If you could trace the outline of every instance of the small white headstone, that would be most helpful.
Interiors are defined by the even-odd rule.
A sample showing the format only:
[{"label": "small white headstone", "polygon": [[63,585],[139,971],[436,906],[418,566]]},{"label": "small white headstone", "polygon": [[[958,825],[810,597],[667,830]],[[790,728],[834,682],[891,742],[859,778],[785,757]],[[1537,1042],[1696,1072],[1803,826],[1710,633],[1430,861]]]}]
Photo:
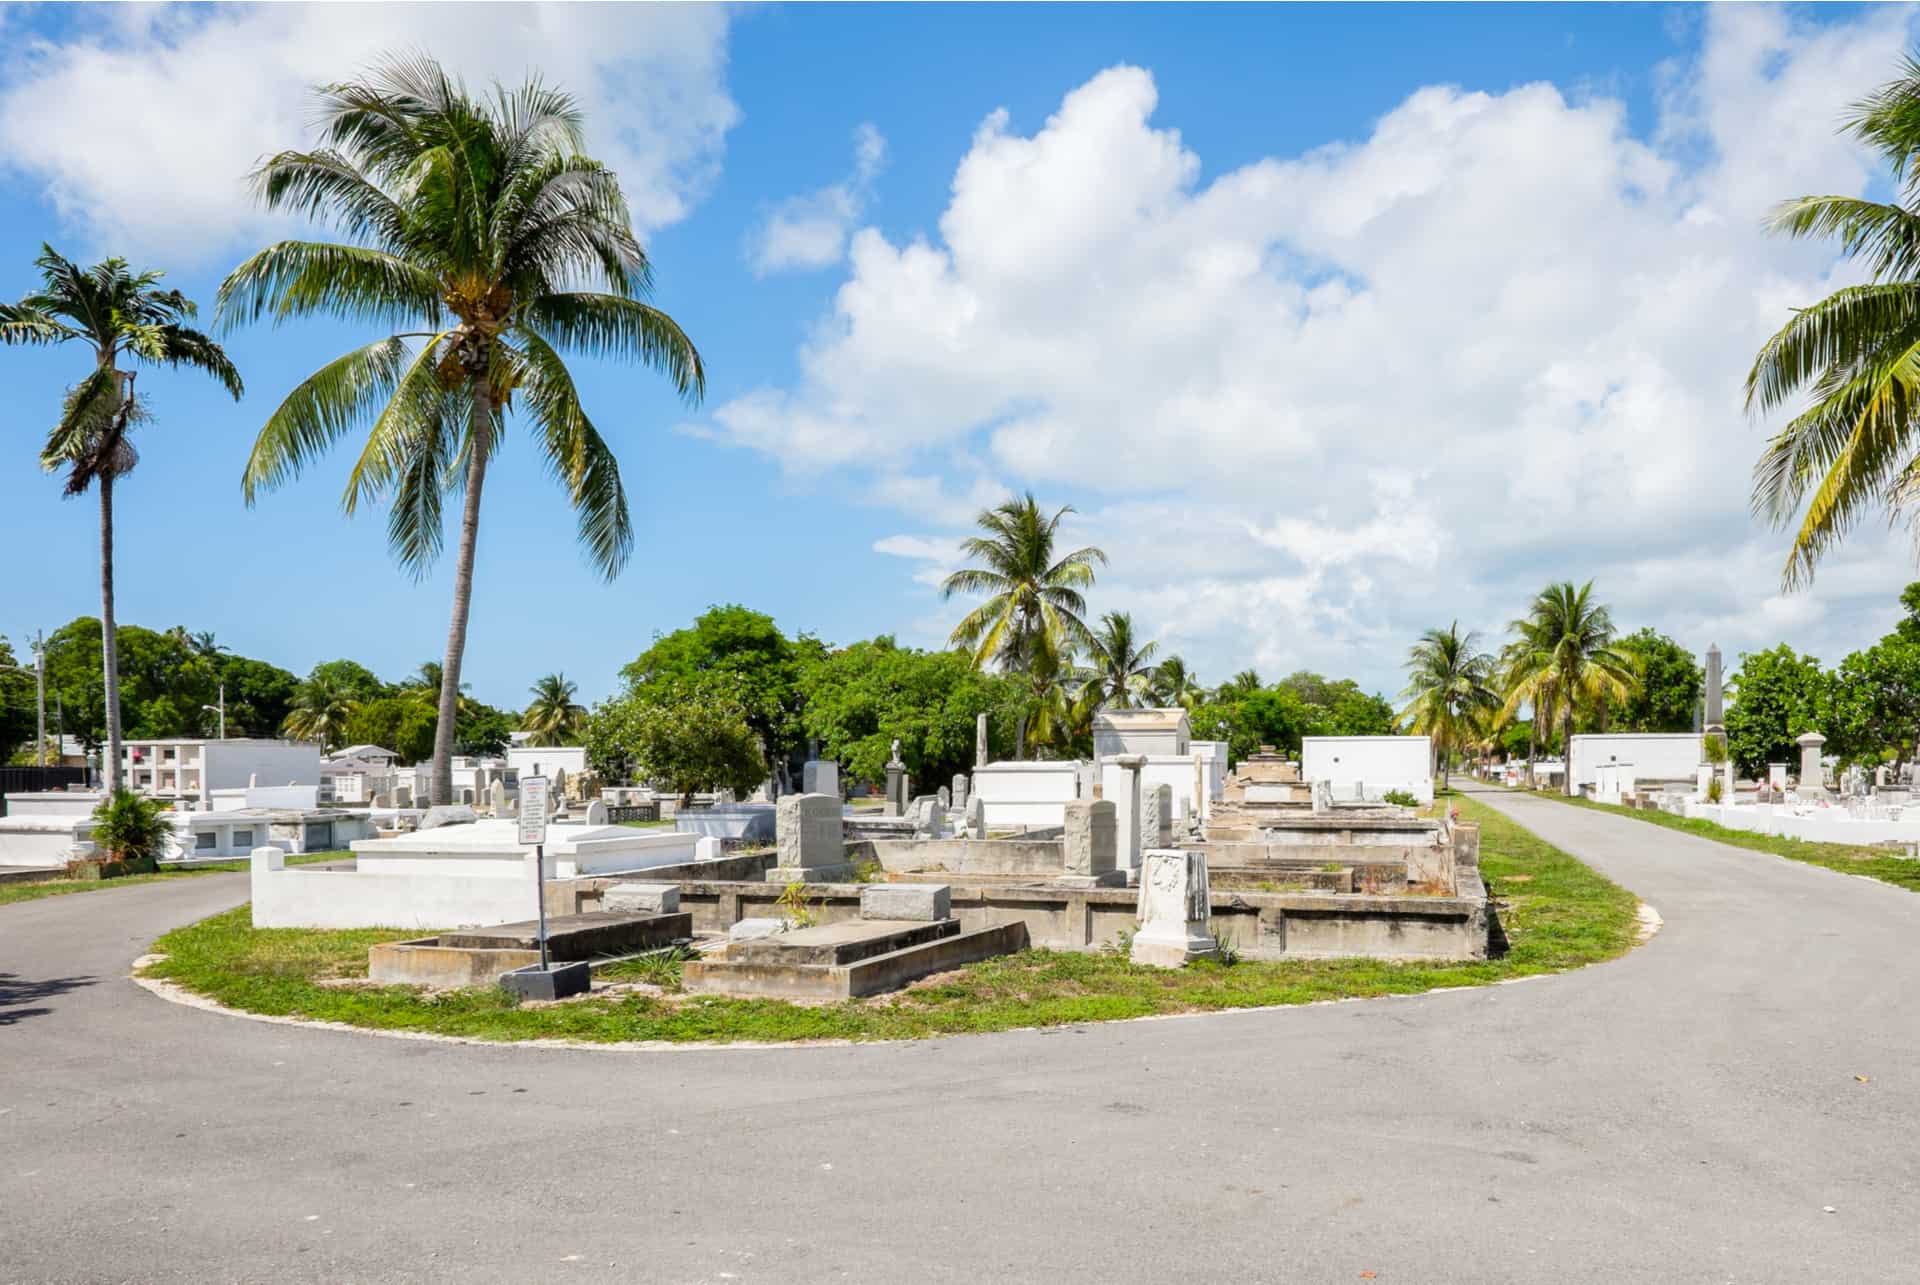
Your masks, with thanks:
[{"label": "small white headstone", "polygon": [[1209,933],[1210,889],[1205,856],[1202,852],[1156,849],[1143,854],[1137,906],[1141,927],[1132,940],[1130,956],[1132,963],[1172,968],[1217,952],[1217,943]]},{"label": "small white headstone", "polygon": [[587,825],[608,825],[608,810],[606,804],[597,798],[588,803],[585,810],[584,820]]},{"label": "small white headstone", "polygon": [[698,861],[715,861],[724,855],[724,841],[717,836],[703,835],[696,839],[695,848],[695,856]]}]

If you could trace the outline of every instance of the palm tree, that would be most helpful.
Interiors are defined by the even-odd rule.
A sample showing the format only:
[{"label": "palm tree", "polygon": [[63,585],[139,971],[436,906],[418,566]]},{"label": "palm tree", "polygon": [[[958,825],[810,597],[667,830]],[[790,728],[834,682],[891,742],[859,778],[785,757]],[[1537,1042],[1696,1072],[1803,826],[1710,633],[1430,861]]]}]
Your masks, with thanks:
[{"label": "palm tree", "polygon": [[1542,729],[1552,726],[1556,718],[1557,674],[1551,667],[1542,667],[1530,659],[1539,652],[1538,628],[1530,618],[1514,623],[1519,635],[1504,646],[1495,666],[1496,686],[1502,701],[1498,717],[1502,726],[1512,721],[1523,707],[1529,709],[1529,737],[1526,782],[1530,789],[1534,783],[1534,762],[1539,756]]},{"label": "palm tree", "polygon": [[1220,699],[1227,700],[1250,695],[1262,689],[1263,685],[1261,678],[1254,669],[1249,668],[1238,673],[1219,688],[1217,694]]},{"label": "palm tree", "polygon": [[244,391],[240,375],[220,346],[188,324],[196,315],[195,305],[178,291],[160,289],[161,272],[132,272],[124,259],[110,258],[85,270],[44,245],[35,263],[42,275],[41,287],[12,305],[0,305],[0,343],[43,345],[78,342],[93,349],[93,370],[67,393],[59,420],[50,432],[40,455],[43,468],[66,471],[65,495],[77,497],[97,482],[100,518],[103,669],[107,742],[105,774],[109,795],[121,784],[121,729],[113,564],[114,542],[113,495],[115,480],[126,475],[139,460],[128,437],[132,429],[150,418],[144,399],[134,396],[135,370],[119,368],[121,357],[145,365],[196,368],[216,377],[237,401]]},{"label": "palm tree", "polygon": [[1456,619],[1447,630],[1428,629],[1410,650],[1406,666],[1410,680],[1402,694],[1409,702],[1397,715],[1417,732],[1430,736],[1444,787],[1450,779],[1448,754],[1462,742],[1473,713],[1498,704],[1490,687],[1493,659],[1481,650],[1479,634],[1471,631],[1462,634]]},{"label": "palm tree", "polygon": [[565,679],[563,674],[555,673],[541,677],[530,690],[535,700],[527,707],[522,721],[524,729],[531,733],[527,743],[534,746],[555,746],[576,743],[587,714],[586,708],[574,701],[577,685]]},{"label": "palm tree", "polygon": [[1061,555],[1057,549],[1059,522],[1074,509],[1064,505],[1049,516],[1042,513],[1032,492],[980,513],[975,522],[987,534],[968,538],[960,548],[982,566],[967,567],[948,575],[942,587],[945,598],[960,593],[989,595],[953,629],[949,645],[968,647],[978,669],[995,663],[1027,680],[1030,706],[1018,723],[1016,757],[1023,756],[1028,718],[1039,713],[1049,687],[1058,683],[1072,656],[1089,645],[1092,635],[1083,618],[1086,608],[1081,591],[1094,583],[1094,565],[1107,562],[1105,551],[1091,545]]},{"label": "palm tree", "polygon": [[563,353],[616,356],[655,368],[691,403],[704,394],[704,367],[696,348],[669,315],[649,305],[651,266],[631,227],[629,208],[614,174],[581,152],[582,120],[573,97],[534,82],[476,97],[429,58],[386,62],[360,79],[320,91],[320,149],[274,155],[253,176],[265,207],[332,221],[348,241],[281,241],[238,266],[220,288],[220,312],[228,322],[320,314],[392,325],[398,332],[337,358],[294,389],[261,429],[242,477],[246,500],[292,477],[356,425],[369,427],[342,501],[349,515],[364,503],[389,499],[389,543],[404,569],[421,576],[442,549],[442,497],[456,493],[462,506],[451,613],[440,689],[429,797],[438,804],[452,797],[451,769],[482,495],[488,467],[502,443],[504,416],[517,406],[533,430],[537,452],[566,490],[592,565],[610,580],[628,559],[634,539],[624,489],[612,450],[585,412]]},{"label": "palm tree", "polygon": [[1145,694],[1155,672],[1151,662],[1157,650],[1157,643],[1138,645],[1130,613],[1111,611],[1102,617],[1099,627],[1091,631],[1087,645],[1087,684],[1091,689],[1096,708],[1128,709],[1133,706],[1136,697]]},{"label": "palm tree", "polygon": [[1882,154],[1897,185],[1896,201],[1881,202],[1836,195],[1804,196],[1777,206],[1770,219],[1772,229],[1789,237],[1837,239],[1843,253],[1866,263],[1869,281],[1841,289],[1796,313],[1761,349],[1747,378],[1746,404],[1750,414],[1773,412],[1807,389],[1813,401],[1773,436],[1754,469],[1753,510],[1779,527],[1789,526],[1805,504],[1782,577],[1788,589],[1811,582],[1816,562],[1869,509],[1882,508],[1894,519],[1914,519],[1920,494],[1920,368],[1912,358],[1920,333],[1920,60],[1908,57],[1898,78],[1851,108],[1843,128]]},{"label": "palm tree", "polygon": [[325,750],[331,750],[345,743],[347,724],[357,709],[346,688],[329,677],[309,678],[299,687],[282,727],[283,734],[293,739],[318,743]]},{"label": "palm tree", "polygon": [[1515,708],[1518,691],[1527,687],[1535,704],[1535,727],[1540,727],[1543,700],[1561,720],[1563,753],[1568,765],[1564,778],[1567,794],[1574,794],[1571,766],[1571,743],[1577,709],[1599,709],[1606,701],[1626,699],[1635,683],[1632,659],[1612,645],[1615,630],[1608,607],[1592,599],[1592,581],[1577,587],[1570,581],[1549,585],[1536,596],[1526,616],[1511,623],[1516,642],[1507,652],[1507,705]]},{"label": "palm tree", "polygon": [[1166,657],[1154,669],[1150,685],[1150,697],[1162,706],[1177,706],[1191,711],[1206,700],[1206,692],[1178,654]]}]

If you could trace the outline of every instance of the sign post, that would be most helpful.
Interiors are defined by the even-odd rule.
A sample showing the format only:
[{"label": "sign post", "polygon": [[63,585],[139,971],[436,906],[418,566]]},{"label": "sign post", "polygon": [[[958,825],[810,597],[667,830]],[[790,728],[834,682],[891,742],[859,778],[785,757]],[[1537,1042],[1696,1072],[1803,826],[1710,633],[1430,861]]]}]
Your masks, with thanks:
[{"label": "sign post", "polygon": [[536,889],[538,909],[538,937],[540,952],[540,966],[543,972],[549,969],[547,930],[544,896],[544,845],[547,830],[549,802],[549,781],[544,776],[521,777],[519,782],[518,839],[519,843],[535,845]]}]

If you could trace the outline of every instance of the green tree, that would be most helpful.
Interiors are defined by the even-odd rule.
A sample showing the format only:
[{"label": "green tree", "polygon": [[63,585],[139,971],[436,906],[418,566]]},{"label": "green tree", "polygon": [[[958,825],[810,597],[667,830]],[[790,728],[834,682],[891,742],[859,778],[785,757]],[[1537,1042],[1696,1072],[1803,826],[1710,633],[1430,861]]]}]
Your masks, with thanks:
[{"label": "green tree", "polygon": [[1827,679],[1814,656],[1797,654],[1783,643],[1772,650],[1742,654],[1740,667],[1731,679],[1732,702],[1726,712],[1728,747],[1737,769],[1750,776],[1759,776],[1770,762],[1797,762],[1796,738],[1805,732],[1821,730],[1822,712],[1827,703]]},{"label": "green tree", "polygon": [[1499,705],[1492,690],[1493,658],[1481,650],[1479,634],[1471,631],[1462,633],[1456,619],[1447,630],[1428,629],[1410,650],[1406,666],[1409,682],[1402,695],[1408,702],[1397,716],[1416,732],[1430,736],[1444,785],[1450,780],[1450,754],[1463,744],[1474,712]]},{"label": "green tree", "polygon": [[1152,662],[1157,650],[1155,642],[1141,643],[1135,631],[1130,612],[1110,611],[1102,617],[1097,627],[1090,632],[1085,645],[1087,660],[1085,679],[1091,689],[1083,697],[1092,702],[1091,708],[1129,709],[1148,691],[1155,672]]},{"label": "green tree", "polygon": [[1618,639],[1615,648],[1628,660],[1634,680],[1624,697],[1610,701],[1607,721],[1609,730],[1628,732],[1683,732],[1692,731],[1703,686],[1703,671],[1691,653],[1670,637],[1647,627]]},{"label": "green tree", "polygon": [[797,687],[804,663],[820,649],[813,639],[788,640],[769,616],[737,604],[711,607],[686,628],[655,637],[651,646],[620,671],[632,695],[655,704],[672,704],[695,696],[739,708],[763,746],[768,763],[784,788],[787,784],[785,762],[800,740],[800,698]]},{"label": "green tree", "polygon": [[556,673],[541,677],[530,690],[533,700],[522,715],[522,729],[530,733],[527,743],[536,746],[555,746],[575,744],[588,711],[574,700],[578,686],[564,678],[564,674]]},{"label": "green tree", "polygon": [[[1536,728],[1541,722],[1540,705],[1549,702],[1560,717],[1563,744],[1570,746],[1577,710],[1603,710],[1608,702],[1625,701],[1638,682],[1630,658],[1615,645],[1615,632],[1609,609],[1592,597],[1592,581],[1577,587],[1570,581],[1551,584],[1535,597],[1527,615],[1509,625],[1516,637],[1503,656],[1506,696],[1504,713],[1511,716],[1523,699],[1534,704]],[[1565,784],[1568,795],[1575,791],[1570,770]]]},{"label": "green tree", "polygon": [[457,717],[455,739],[455,753],[466,756],[494,756],[503,754],[510,744],[517,720],[513,713],[479,702],[463,702]]},{"label": "green tree", "polygon": [[66,395],[59,418],[46,440],[39,459],[47,470],[65,472],[64,493],[71,497],[95,489],[99,504],[102,657],[107,750],[105,776],[109,791],[119,790],[121,779],[121,714],[115,619],[113,492],[116,481],[130,472],[139,459],[129,439],[132,428],[149,418],[144,402],[133,394],[136,370],[120,368],[121,359],[144,365],[199,369],[217,378],[237,401],[244,391],[239,373],[218,344],[185,323],[195,319],[195,305],[178,291],[160,289],[161,272],[131,272],[125,260],[113,257],[84,270],[45,245],[35,263],[42,275],[41,287],[12,305],[0,305],[0,343],[30,345],[79,344],[91,350],[92,368]]},{"label": "green tree", "polygon": [[819,741],[823,753],[839,762],[849,780],[880,782],[895,738],[911,778],[935,787],[972,767],[977,715],[989,715],[989,744],[1012,745],[1026,698],[1024,687],[1010,678],[976,670],[965,651],[923,651],[898,647],[889,636],[835,650],[807,667],[801,681],[805,733]]},{"label": "green tree", "polygon": [[1851,107],[1842,128],[1881,156],[1895,180],[1895,200],[1883,202],[1837,195],[1810,195],[1787,201],[1772,212],[1771,227],[1787,237],[1835,239],[1844,255],[1864,266],[1868,281],[1843,288],[1794,314],[1762,347],[1747,377],[1746,402],[1750,414],[1772,413],[1809,393],[1811,401],[1772,437],[1754,469],[1753,507],[1781,529],[1797,524],[1782,579],[1789,588],[1810,582],[1818,559],[1865,513],[1878,507],[1897,519],[1914,517],[1920,371],[1912,357],[1920,326],[1920,127],[1920,62],[1909,56],[1898,78]]},{"label": "green tree", "polygon": [[370,669],[355,661],[344,658],[317,664],[308,672],[307,683],[324,684],[338,689],[349,699],[357,702],[375,700],[395,693],[395,689],[378,678]]},{"label": "green tree", "polygon": [[300,686],[282,728],[283,733],[292,739],[317,743],[327,752],[348,743],[346,731],[357,705],[348,688],[327,677],[311,678]]},{"label": "green tree", "polygon": [[1161,707],[1180,707],[1190,712],[1206,701],[1206,692],[1180,655],[1170,655],[1155,666],[1149,686],[1149,698]]},{"label": "green tree", "polygon": [[403,567],[422,575],[442,548],[442,496],[459,494],[462,511],[430,788],[433,803],[447,803],[483,488],[511,407],[530,420],[538,453],[565,488],[592,564],[611,580],[630,555],[633,534],[617,460],[583,407],[564,353],[616,356],[653,367],[691,402],[705,391],[702,359],[675,321],[647,303],[651,266],[631,228],[629,206],[613,174],[581,151],[582,118],[573,98],[536,82],[477,97],[425,56],[387,62],[360,80],[320,91],[321,148],[274,155],[254,175],[266,207],[333,222],[348,242],[283,241],[237,267],[220,289],[220,312],[229,321],[322,314],[394,325],[397,333],[333,360],[295,388],[262,428],[242,478],[247,499],[293,476],[356,424],[371,427],[349,479],[344,508],[389,498],[389,541]]},{"label": "green tree", "polygon": [[1216,691],[1216,699],[1228,700],[1262,690],[1264,685],[1256,670],[1250,668],[1238,672]]},{"label": "green tree", "polygon": [[401,696],[384,696],[358,702],[346,721],[345,742],[351,744],[374,744],[393,750],[403,764],[430,761],[435,736],[436,714],[432,706]]},{"label": "green tree", "polygon": [[671,705],[655,703],[630,692],[597,706],[587,720],[583,737],[590,761],[607,780],[636,779],[679,795],[685,804],[696,791],[730,789],[742,796],[760,784],[766,773],[759,740],[739,708],[708,696],[695,696]]},{"label": "green tree", "polygon": [[[28,763],[37,762],[34,743],[38,722],[36,686],[29,654],[25,670],[5,636],[0,634],[0,761],[8,761],[23,745],[29,752]],[[53,735],[53,724],[49,722],[49,737]]]},{"label": "green tree", "polygon": [[1065,505],[1046,516],[1031,492],[976,515],[976,524],[984,533],[962,541],[961,551],[976,564],[950,574],[941,585],[944,598],[960,594],[987,596],[953,629],[949,645],[969,649],[977,669],[997,665],[1004,671],[1022,675],[1028,689],[1029,711],[1016,730],[1016,757],[1024,756],[1026,722],[1057,706],[1073,655],[1089,646],[1092,636],[1083,618],[1087,610],[1082,591],[1094,584],[1096,564],[1106,564],[1106,553],[1093,545],[1062,553],[1059,548],[1059,523],[1074,509]]},{"label": "green tree", "polygon": [[295,675],[269,663],[241,656],[222,654],[215,658],[219,683],[224,684],[227,707],[227,730],[229,735],[272,735],[281,725],[289,712],[299,684]]}]

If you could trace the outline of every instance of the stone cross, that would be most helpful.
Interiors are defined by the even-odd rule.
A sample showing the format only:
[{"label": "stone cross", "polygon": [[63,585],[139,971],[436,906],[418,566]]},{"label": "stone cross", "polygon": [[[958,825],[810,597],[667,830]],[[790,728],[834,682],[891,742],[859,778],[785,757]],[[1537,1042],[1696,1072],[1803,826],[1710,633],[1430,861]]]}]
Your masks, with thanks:
[{"label": "stone cross", "polygon": [[1199,851],[1153,849],[1144,853],[1137,904],[1141,927],[1132,940],[1130,958],[1134,964],[1177,968],[1194,959],[1216,954],[1219,946],[1210,931],[1210,888],[1205,855]]}]

